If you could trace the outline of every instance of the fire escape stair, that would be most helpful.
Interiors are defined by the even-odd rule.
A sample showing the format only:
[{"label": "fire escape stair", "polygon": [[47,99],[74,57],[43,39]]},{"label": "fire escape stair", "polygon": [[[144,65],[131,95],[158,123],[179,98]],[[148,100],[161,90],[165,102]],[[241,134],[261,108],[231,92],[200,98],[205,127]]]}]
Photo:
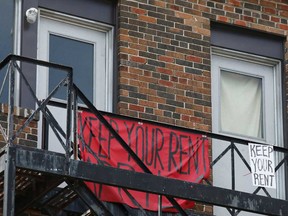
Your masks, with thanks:
[{"label": "fire escape stair", "polygon": [[[85,202],[88,211],[86,215],[115,215],[116,212],[118,216],[131,215],[128,209],[121,205],[113,204],[113,206],[108,206],[112,204],[104,203],[98,199],[96,197],[88,188],[83,181],[71,179],[65,179],[61,177],[50,175],[40,172],[16,168],[15,189],[15,215],[23,215],[26,210],[42,212],[48,215],[59,215],[65,208],[78,199],[81,199],[84,204]],[[1,172],[0,177],[0,214],[1,216],[4,197],[4,172]],[[107,209],[110,209],[113,208],[113,214]],[[83,212],[76,214],[81,216]]]},{"label": "fire escape stair", "polygon": [[[22,169],[16,169],[15,186],[15,215],[20,215],[28,209],[33,209],[35,210],[40,209],[44,206],[39,205],[44,198],[60,184],[64,181],[62,178],[44,174],[40,172]],[[61,193],[55,194],[57,195],[53,198],[57,201],[52,202],[52,201],[45,204],[45,208],[54,209],[54,212],[63,208],[73,201],[77,195],[72,190],[66,189]],[[3,190],[4,182],[4,172],[2,172],[0,179],[0,201],[2,207],[3,203],[4,194]]]}]

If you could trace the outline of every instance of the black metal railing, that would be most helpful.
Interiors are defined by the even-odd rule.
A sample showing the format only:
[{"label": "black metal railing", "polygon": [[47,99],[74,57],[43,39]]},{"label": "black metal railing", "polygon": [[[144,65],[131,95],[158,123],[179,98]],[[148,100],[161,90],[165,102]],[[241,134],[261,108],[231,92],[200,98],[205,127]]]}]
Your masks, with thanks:
[{"label": "black metal railing", "polygon": [[[8,123],[7,132],[2,135],[7,138],[9,145],[14,145],[16,137],[25,129],[34,118],[37,114],[42,113],[44,117],[52,128],[59,140],[62,146],[66,153],[67,157],[70,157],[71,139],[71,131],[72,101],[72,97],[73,79],[72,68],[58,64],[50,63],[45,61],[37,60],[25,57],[13,55],[8,55],[0,64],[0,70],[4,68],[8,64],[6,74],[8,74],[9,80],[4,78],[2,85],[3,87],[5,85],[4,82],[9,82],[8,113]],[[42,100],[38,99],[36,93],[24,74],[19,64],[20,63],[28,63],[49,68],[53,68],[58,69],[66,73],[65,79],[60,80],[59,84],[55,86],[53,90],[48,94],[46,98]],[[30,94],[33,98],[36,104],[36,108],[19,129],[15,131],[13,127],[14,123],[14,106],[15,101],[14,100],[16,92],[15,91],[15,73],[18,73],[20,78],[28,89]],[[67,123],[66,134],[63,130],[47,106],[52,97],[54,96],[61,87],[67,88]],[[60,137],[60,133],[65,138],[64,142]],[[1,131],[5,131],[1,125]]]},{"label": "black metal railing", "polygon": [[[77,125],[77,115],[79,106],[84,107],[94,114],[110,132],[117,141],[122,146],[145,173],[152,174],[150,170],[103,116],[103,113],[96,108],[73,82],[73,71],[71,67],[61,65],[39,60],[14,55],[10,55],[0,63],[0,72],[7,66],[0,93],[0,96],[5,82],[9,82],[9,93],[8,104],[9,108],[8,117],[8,124],[7,129],[0,125],[0,132],[7,142],[8,145],[16,145],[15,140],[20,134],[38,114],[42,114],[43,117],[56,136],[65,153],[67,161],[71,160],[71,155],[74,160],[79,159],[78,148]],[[215,140],[223,141],[228,144],[220,154],[215,156],[211,162],[210,166],[212,170],[230,151],[230,160],[231,168],[229,171],[231,186],[231,191],[237,190],[236,167],[236,155],[243,165],[250,172],[251,168],[246,156],[239,150],[239,145],[247,146],[251,142],[256,143],[253,141],[223,135],[173,126],[176,129],[206,136],[212,146]],[[39,99],[36,93],[23,72],[20,63],[24,62],[48,68],[55,68],[63,71],[66,75],[53,89],[44,99]],[[20,128],[15,131],[13,126],[14,124],[14,109],[15,105],[14,101],[16,92],[14,87],[15,85],[15,74],[18,73],[20,78],[28,89],[34,100],[36,105],[35,111],[31,114]],[[55,118],[53,113],[48,106],[55,95],[61,88],[65,89],[67,93],[66,101],[62,104],[66,110],[66,128],[63,129],[60,125],[59,120]],[[274,149],[280,155],[275,168],[275,172],[287,172],[287,163],[288,149],[274,145]],[[182,215],[188,215],[188,213],[177,203],[173,197],[166,196],[169,201],[178,211]],[[124,191],[134,204],[139,207],[140,211],[145,215],[151,214],[144,210],[126,188]],[[263,187],[257,187],[254,191],[248,192],[254,195],[258,194],[262,190],[267,197],[272,197],[268,191]],[[232,208],[224,203],[220,205],[226,207],[230,215],[234,216],[239,214],[240,210]],[[210,180],[205,180],[204,184],[213,185],[213,175]],[[266,214],[271,209],[262,209],[255,212]],[[100,165],[105,165],[96,155],[93,155]],[[89,146],[86,147],[89,151],[93,152]],[[248,207],[246,211],[251,211]],[[212,147],[217,148],[217,146]]]}]

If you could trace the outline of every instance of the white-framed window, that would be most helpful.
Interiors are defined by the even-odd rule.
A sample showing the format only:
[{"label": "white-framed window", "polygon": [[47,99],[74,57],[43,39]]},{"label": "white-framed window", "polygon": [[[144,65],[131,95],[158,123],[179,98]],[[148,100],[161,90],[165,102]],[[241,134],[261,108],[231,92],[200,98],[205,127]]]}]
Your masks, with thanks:
[{"label": "white-framed window", "polygon": [[[283,129],[281,79],[281,61],[269,58],[221,48],[213,47],[211,59],[212,121],[212,132],[253,141],[283,147]],[[227,153],[213,168],[213,184],[216,186],[231,189],[232,184],[231,175],[231,154]],[[252,184],[251,176],[248,169],[242,161],[239,155],[235,154],[235,189],[241,191],[252,193],[256,189]],[[268,191],[272,197],[285,198],[285,191],[284,170],[280,169],[277,173],[276,178],[277,190],[269,189]],[[213,140],[212,151],[212,159],[217,158],[230,143],[225,141]],[[236,144],[238,149],[248,162],[248,147],[240,144]],[[219,207],[214,207],[214,211],[216,215],[231,215],[226,209]],[[280,160],[281,155],[276,154],[276,163]],[[241,212],[240,215],[253,215],[253,214]],[[266,195],[264,192],[260,191],[260,195]]]},{"label": "white-framed window", "polygon": [[244,137],[267,143],[283,146],[282,133],[278,134],[283,131],[282,124],[282,109],[281,76],[281,65],[279,60],[272,59],[219,48],[213,48],[213,52],[211,61],[212,81],[212,98],[213,108],[212,112],[213,118],[213,128],[218,132],[229,135]]}]

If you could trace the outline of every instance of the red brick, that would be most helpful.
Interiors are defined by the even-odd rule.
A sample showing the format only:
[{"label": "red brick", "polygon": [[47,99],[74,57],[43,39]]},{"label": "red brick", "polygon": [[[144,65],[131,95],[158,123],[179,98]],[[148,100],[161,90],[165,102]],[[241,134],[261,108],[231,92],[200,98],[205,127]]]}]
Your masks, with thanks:
[{"label": "red brick", "polygon": [[171,76],[170,79],[170,81],[175,82],[179,82],[179,78],[174,76]]},{"label": "red brick", "polygon": [[135,56],[131,56],[130,59],[132,61],[144,64],[145,62],[146,64],[146,59],[141,57]]},{"label": "red brick", "polygon": [[139,15],[139,20],[140,20],[150,23],[156,23],[157,21],[157,19],[153,17],[143,15]]},{"label": "red brick", "polygon": [[259,0],[245,0],[247,1],[254,4],[258,4],[259,2]]},{"label": "red brick", "polygon": [[129,109],[141,112],[144,112],[144,107],[132,104],[129,104]]},{"label": "red brick", "polygon": [[247,16],[243,16],[243,20],[246,21],[251,22],[255,22],[255,18],[253,17]]},{"label": "red brick", "polygon": [[288,11],[281,11],[279,12],[280,16],[282,16],[288,18]]},{"label": "red brick", "polygon": [[160,67],[159,67],[155,70],[158,72],[170,75],[173,74],[173,71],[169,69]]},{"label": "red brick", "polygon": [[263,8],[263,10],[265,13],[272,14],[276,14],[276,10],[272,8]]},{"label": "red brick", "polygon": [[284,30],[288,30],[288,25],[282,24],[278,24],[279,28]]},{"label": "red brick", "polygon": [[234,7],[228,6],[224,6],[224,10],[230,12],[234,12]]},{"label": "red brick", "polygon": [[148,86],[149,85],[145,82],[142,82],[138,80],[129,80],[129,85],[134,86],[136,86],[142,88],[147,88]]},{"label": "red brick", "polygon": [[169,56],[179,59],[185,59],[185,55],[183,53],[168,51],[166,51],[166,55]]},{"label": "red brick", "polygon": [[169,3],[168,8],[169,8],[173,10],[177,10],[175,11],[180,10],[180,7],[176,5],[170,5]]},{"label": "red brick", "polygon": [[119,71],[123,72],[122,71],[124,72],[128,72],[128,67],[123,65],[122,64],[119,68]]},{"label": "red brick", "polygon": [[286,4],[277,4],[277,9],[284,10],[284,11],[288,11],[288,5],[286,1]]},{"label": "red brick", "polygon": [[131,7],[133,8],[129,9],[132,10],[130,11],[136,14],[141,14],[142,15],[147,14],[147,10],[142,9],[138,8]]},{"label": "red brick", "polygon": [[247,22],[240,20],[235,20],[234,24],[241,26],[247,27],[245,26],[247,26]]},{"label": "red brick", "polygon": [[194,115],[194,111],[192,110],[178,107],[176,108],[176,112],[182,114],[190,116]]},{"label": "red brick", "polygon": [[174,62],[174,58],[166,56],[160,56],[157,58],[161,61],[173,63]]},{"label": "red brick", "polygon": [[139,76],[139,80],[142,81],[150,83],[157,83],[158,81],[158,79],[156,78],[144,76]]},{"label": "red brick", "polygon": [[184,69],[184,67],[179,65],[172,64],[168,63],[166,63],[166,68],[179,71],[183,71]]},{"label": "red brick", "polygon": [[271,21],[276,22],[280,22],[280,18],[278,17],[271,17]]},{"label": "red brick", "polygon": [[187,103],[192,103],[190,104],[194,103],[194,99],[193,98],[182,95],[176,95],[176,101],[179,101]]},{"label": "red brick", "polygon": [[159,84],[163,86],[173,87],[173,82],[164,80],[159,80]]},{"label": "red brick", "polygon": [[189,19],[193,17],[194,16],[190,14],[177,11],[175,12],[175,16],[181,18],[185,19]]},{"label": "red brick", "polygon": [[223,22],[227,23],[230,22],[230,18],[223,16],[217,16],[217,21]]},{"label": "red brick", "polygon": [[165,104],[166,103],[166,99],[164,98],[159,97],[150,95],[149,94],[148,98],[149,101]]},{"label": "red brick", "polygon": [[123,72],[121,72],[121,77],[124,77],[130,79],[128,78],[133,79],[137,79],[140,77],[136,74],[134,74]]},{"label": "red brick", "polygon": [[119,78],[119,83],[122,84],[128,84],[129,83],[129,79],[122,77]]},{"label": "red brick", "polygon": [[229,4],[234,5],[232,6],[240,7],[241,6],[241,2],[237,0],[229,0],[228,3]]},{"label": "red brick", "polygon": [[138,43],[138,38],[130,37],[129,35],[125,35],[121,34],[119,36],[119,40],[121,41],[125,41],[129,42]]},{"label": "red brick", "polygon": [[181,115],[181,119],[185,121],[189,121],[190,117],[189,115]]},{"label": "red brick", "polygon": [[202,58],[195,56],[186,56],[186,60],[199,63],[202,63]]},{"label": "red brick", "polygon": [[179,83],[184,84],[186,85],[187,83],[187,79],[183,78],[179,78]]},{"label": "red brick", "polygon": [[141,88],[139,89],[139,93],[145,94],[148,95],[156,95],[157,93],[157,91],[153,89],[148,88],[144,87],[146,88]]},{"label": "red brick", "polygon": [[127,103],[119,102],[118,104],[118,108],[121,108],[128,109],[128,104]]},{"label": "red brick", "polygon": [[137,50],[125,47],[119,47],[119,52],[121,52],[134,55],[138,55],[138,51]]},{"label": "red brick", "polygon": [[147,51],[147,46],[139,44],[132,43],[128,46],[131,48],[136,50]]},{"label": "red brick", "polygon": [[145,39],[139,39],[139,44],[144,45],[151,47],[156,47],[157,45],[157,43],[153,41],[149,41]]},{"label": "red brick", "polygon": [[139,105],[146,107],[156,108],[157,107],[157,103],[155,102],[143,100],[139,100]]},{"label": "red brick", "polygon": [[260,0],[260,5],[265,7],[276,8],[276,3],[270,0]]},{"label": "red brick", "polygon": [[204,12],[210,12],[210,8],[197,4],[196,5],[195,3],[193,8],[196,10],[198,10]]},{"label": "red brick", "polygon": [[131,73],[138,74],[139,75],[143,75],[143,73],[144,73],[142,69],[131,67],[130,67],[128,71]]},{"label": "red brick", "polygon": [[164,8],[166,7],[166,2],[163,1],[153,0],[152,3],[153,4],[156,6],[158,6]]}]

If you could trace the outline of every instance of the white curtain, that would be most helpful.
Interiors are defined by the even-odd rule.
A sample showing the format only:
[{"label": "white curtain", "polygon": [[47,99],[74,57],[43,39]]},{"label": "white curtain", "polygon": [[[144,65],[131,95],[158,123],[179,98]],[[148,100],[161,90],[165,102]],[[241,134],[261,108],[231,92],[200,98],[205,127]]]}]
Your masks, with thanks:
[{"label": "white curtain", "polygon": [[254,77],[225,71],[221,71],[221,93],[220,97],[221,103],[221,110],[220,114],[221,124],[221,130],[225,132],[247,136],[252,137],[263,138],[263,130],[262,91],[262,85],[261,78]]}]

